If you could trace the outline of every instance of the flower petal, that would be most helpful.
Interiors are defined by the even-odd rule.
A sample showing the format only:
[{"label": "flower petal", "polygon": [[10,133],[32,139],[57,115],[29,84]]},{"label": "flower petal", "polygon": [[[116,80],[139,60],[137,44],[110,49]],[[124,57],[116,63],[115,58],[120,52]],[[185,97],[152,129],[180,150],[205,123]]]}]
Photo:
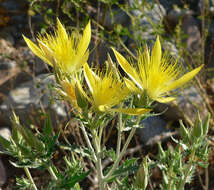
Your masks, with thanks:
[{"label": "flower petal", "polygon": [[54,54],[52,50],[44,43],[42,41],[38,40],[39,46],[41,51],[44,55],[47,61],[46,62],[51,65],[51,66],[55,64]]},{"label": "flower petal", "polygon": [[96,89],[95,85],[95,81],[92,70],[90,69],[87,63],[84,65],[84,75],[90,91],[92,95],[94,92],[95,87]]},{"label": "flower petal", "polygon": [[151,56],[151,60],[153,67],[154,65],[157,69],[161,63],[161,58],[162,54],[160,40],[159,41],[159,37],[158,35],[154,46],[152,50]]},{"label": "flower petal", "polygon": [[203,66],[202,64],[201,66],[200,66],[193,70],[187,73],[180,78],[176,80],[165,88],[164,90],[165,92],[178,88],[186,83],[190,80],[200,71]]},{"label": "flower petal", "polygon": [[140,79],[139,75],[136,71],[134,67],[132,67],[124,57],[118,52],[113,48],[111,49],[113,50],[115,55],[118,62],[122,68],[127,74],[136,84],[136,86],[137,84],[139,88],[143,89],[141,80]]},{"label": "flower petal", "polygon": [[176,99],[175,97],[161,97],[163,98],[158,98],[155,100],[161,103],[167,103],[172,101]]},{"label": "flower petal", "polygon": [[130,80],[126,78],[124,78],[125,83],[128,89],[132,92],[137,93],[141,93],[141,90],[134,84],[136,83],[134,83]]},{"label": "flower petal", "polygon": [[66,30],[61,23],[57,17],[57,30],[58,28],[57,33],[58,37],[63,39],[64,40],[68,40],[68,36],[66,32]]},{"label": "flower petal", "polygon": [[79,78],[77,74],[76,75],[76,85],[80,93],[91,103],[92,103],[92,100],[91,100],[83,89],[82,85]]},{"label": "flower petal", "polygon": [[61,81],[61,85],[63,89],[63,90],[67,95],[69,99],[69,100],[75,107],[79,107],[77,105],[75,91],[75,83],[71,83],[67,81]]},{"label": "flower petal", "polygon": [[151,111],[153,109],[139,108],[125,108],[127,109],[119,108],[115,108],[110,110],[114,112],[119,112],[130,115],[142,115]]},{"label": "flower petal", "polygon": [[23,37],[28,46],[34,54],[47,63],[52,66],[52,65],[49,60],[45,57],[45,55],[40,48],[29,39],[23,35]]},{"label": "flower petal", "polygon": [[78,56],[82,57],[86,52],[86,51],[88,48],[91,38],[91,28],[90,21],[89,21],[83,32],[83,36],[81,37],[77,48]]}]

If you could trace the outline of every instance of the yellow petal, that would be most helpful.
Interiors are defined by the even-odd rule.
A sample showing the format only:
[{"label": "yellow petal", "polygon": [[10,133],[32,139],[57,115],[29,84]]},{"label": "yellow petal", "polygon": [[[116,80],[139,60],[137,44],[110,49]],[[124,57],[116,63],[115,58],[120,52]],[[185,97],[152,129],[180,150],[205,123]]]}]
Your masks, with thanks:
[{"label": "yellow petal", "polygon": [[95,85],[95,81],[92,70],[90,69],[87,63],[84,65],[84,75],[87,83],[89,87],[90,92],[93,94],[94,93]]},{"label": "yellow petal", "polygon": [[127,74],[136,84],[140,88],[142,89],[142,85],[139,75],[136,71],[134,67],[132,67],[124,57],[118,52],[113,48],[112,48],[116,57],[116,58],[118,62],[122,68]]},{"label": "yellow petal", "polygon": [[159,37],[158,35],[154,46],[152,50],[151,56],[151,60],[152,64],[156,66],[157,67],[159,66],[161,62],[161,58],[162,54],[160,40],[159,41]]},{"label": "yellow petal", "polygon": [[88,58],[89,54],[89,53],[88,49],[82,57],[77,57],[77,61],[78,59],[80,60],[75,62],[77,63],[75,66],[75,70],[79,70],[83,65],[87,63]]},{"label": "yellow petal", "polygon": [[63,39],[68,40],[68,37],[65,29],[57,17],[57,30],[58,28],[57,33],[58,37],[62,38]]},{"label": "yellow petal", "polygon": [[52,50],[45,44],[41,41],[39,39],[38,41],[40,49],[44,55],[47,63],[51,65],[51,66],[54,65],[55,61],[54,58],[54,54]]},{"label": "yellow petal", "polygon": [[197,68],[187,73],[180,78],[176,80],[171,84],[164,89],[165,92],[181,87],[183,85],[193,78],[201,69],[203,66],[202,64],[201,66],[200,66]]},{"label": "yellow petal", "polygon": [[125,83],[128,89],[132,92],[136,93],[140,93],[142,91],[138,88],[137,87],[135,84],[136,83],[134,83],[130,80],[126,78],[124,78]]},{"label": "yellow petal", "polygon": [[130,115],[142,115],[151,111],[153,109],[139,108],[126,108],[128,109],[119,108],[115,109],[117,108],[113,109],[110,110],[114,112],[119,112]]},{"label": "yellow petal", "polygon": [[64,91],[67,95],[72,104],[76,107],[77,107],[76,99],[75,90],[75,84],[70,83],[67,81],[61,81],[61,85]]},{"label": "yellow petal", "polygon": [[23,37],[28,46],[34,54],[40,58],[47,63],[51,65],[52,65],[48,59],[46,58],[44,54],[39,47],[35,44],[29,39],[23,35]]},{"label": "yellow petal", "polygon": [[81,37],[77,48],[77,52],[79,52],[79,56],[81,56],[82,57],[85,53],[88,48],[91,38],[91,28],[90,21],[89,21],[83,32],[83,36]]},{"label": "yellow petal", "polygon": [[76,74],[76,84],[78,89],[83,96],[91,103],[92,103],[92,100],[91,100],[83,89],[80,81],[78,76]]},{"label": "yellow petal", "polygon": [[158,98],[155,100],[161,103],[167,103],[172,101],[176,99],[177,98],[171,97],[161,97],[163,98]]},{"label": "yellow petal", "polygon": [[150,56],[149,51],[147,45],[146,45],[143,56],[145,60],[145,63],[147,67],[150,65]]}]

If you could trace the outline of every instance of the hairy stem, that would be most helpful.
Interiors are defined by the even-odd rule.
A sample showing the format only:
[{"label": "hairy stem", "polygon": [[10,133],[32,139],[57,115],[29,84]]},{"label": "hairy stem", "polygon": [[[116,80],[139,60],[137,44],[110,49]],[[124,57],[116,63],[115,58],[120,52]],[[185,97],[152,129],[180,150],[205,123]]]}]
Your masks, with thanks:
[{"label": "hairy stem", "polygon": [[126,151],[127,148],[136,130],[136,128],[132,128],[132,129],[124,146],[123,147],[123,148],[117,159],[114,163],[111,169],[107,175],[105,176],[105,180],[108,180],[111,176],[118,166],[118,165]]},{"label": "hairy stem", "polygon": [[101,159],[101,139],[98,139],[102,137],[98,136],[97,135],[95,130],[93,130],[92,133],[93,139],[93,143],[95,148],[95,152],[97,159],[96,164],[95,162],[98,176],[99,188],[101,190],[105,190],[105,183],[103,175],[103,171]]},{"label": "hairy stem", "polygon": [[122,113],[119,113],[119,117],[118,132],[117,144],[116,153],[116,157],[118,157],[120,153],[121,144],[122,130],[123,125],[122,120]]},{"label": "hairy stem", "polygon": [[191,171],[192,166],[195,154],[195,151],[193,151],[190,157],[189,164],[188,162],[187,168],[185,172],[185,175],[179,187],[179,190],[184,190],[184,187],[186,183],[187,179],[187,178],[189,175]]},{"label": "hairy stem", "polygon": [[57,181],[57,179],[58,179],[53,170],[51,166],[50,167],[49,165],[48,170],[53,180]]},{"label": "hairy stem", "polygon": [[87,144],[88,148],[92,151],[94,160],[95,160],[96,163],[97,159],[93,146],[92,148],[92,146],[87,133],[83,124],[82,124],[80,128],[81,128],[82,131]]},{"label": "hairy stem", "polygon": [[24,170],[27,176],[31,183],[34,190],[37,190],[37,188],[32,177],[28,168],[26,167],[24,167]]}]

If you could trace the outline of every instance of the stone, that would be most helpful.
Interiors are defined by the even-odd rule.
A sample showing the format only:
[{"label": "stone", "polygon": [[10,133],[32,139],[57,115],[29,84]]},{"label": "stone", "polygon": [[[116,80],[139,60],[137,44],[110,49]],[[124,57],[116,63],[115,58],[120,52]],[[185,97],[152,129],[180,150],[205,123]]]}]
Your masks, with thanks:
[{"label": "stone", "polygon": [[167,122],[159,116],[151,116],[147,118],[140,122],[140,124],[142,128],[140,128],[137,130],[137,134],[138,134],[141,141],[146,145],[152,145],[158,142],[158,141],[162,141],[167,138],[174,134],[173,133],[173,132],[165,127],[167,126]]},{"label": "stone", "polygon": [[47,73],[48,69],[48,65],[42,61],[42,60],[32,53],[32,51],[27,47],[22,47],[22,51],[21,54],[23,58],[24,56],[26,63],[27,61],[27,65],[34,74],[37,75],[44,73]]},{"label": "stone", "polygon": [[167,120],[170,121],[177,121],[180,119],[184,120],[187,119],[193,123],[196,117],[197,111],[199,111],[201,117],[203,120],[206,116],[208,112],[205,103],[198,90],[198,89],[193,86],[188,87],[190,88],[186,88],[179,92],[180,94],[177,98],[175,102],[165,104],[157,103],[157,105],[155,108],[155,112],[159,113],[163,112],[162,117]]},{"label": "stone", "polygon": [[4,137],[5,139],[9,140],[11,136],[11,132],[9,128],[7,127],[0,127],[0,136]]},{"label": "stone", "polygon": [[205,61],[206,65],[210,68],[213,68],[214,66],[214,50],[213,52],[214,44],[214,20],[211,20],[209,26],[208,33],[205,43]]},{"label": "stone", "polygon": [[172,9],[174,7],[172,6],[178,5],[176,6],[181,7],[183,4],[184,3],[180,0],[169,0],[171,1],[167,0],[159,0],[160,3],[167,11]]},{"label": "stone", "polygon": [[159,0],[160,4],[163,5],[166,10],[169,11],[175,6],[182,8],[182,7],[187,6],[188,6],[189,9],[196,11],[198,10],[198,7],[200,3],[199,1],[204,1],[202,0],[184,0],[186,1],[180,0]]},{"label": "stone", "polygon": [[174,30],[177,24],[179,23],[180,19],[184,18],[187,15],[194,15],[194,12],[192,10],[179,8],[177,7],[170,9],[165,17],[165,28],[169,29]]},{"label": "stone", "polygon": [[[9,140],[10,140],[11,134],[11,132],[9,128],[7,127],[0,127],[0,136],[1,136],[6,139]],[[4,149],[0,143],[0,151],[3,151]]]},{"label": "stone", "polygon": [[2,38],[0,38],[0,49],[1,55],[9,55],[17,51],[15,49],[10,42]]},{"label": "stone", "polygon": [[[115,26],[115,25],[119,24],[123,26],[128,27],[130,23],[130,19],[128,15],[122,10],[119,8],[113,8],[112,10],[107,12],[106,17],[104,22],[104,26],[111,30],[113,30]],[[113,12],[113,16],[112,18],[111,12]],[[101,16],[100,20],[102,18],[102,14]]]},{"label": "stone", "polygon": [[55,91],[50,87],[55,84],[55,80],[53,75],[42,74],[29,81],[19,85],[15,89],[11,90],[8,96],[0,106],[0,115],[8,120],[4,122],[10,123],[10,119],[12,109],[20,118],[20,121],[27,125],[33,121],[36,122],[40,122],[39,112],[40,114],[42,110],[49,110],[51,114],[55,126],[57,126],[59,120],[62,119],[61,122],[67,116],[66,105],[62,101],[58,100],[50,101],[55,99],[56,95]]},{"label": "stone", "polygon": [[197,112],[198,110],[202,119],[203,120],[206,116],[208,113],[207,108],[206,110],[206,105],[197,88],[193,86],[188,87],[190,88],[184,88],[186,89],[182,90],[182,95],[177,98],[177,104],[182,111],[187,117],[193,121],[194,121],[196,117]]},{"label": "stone", "polygon": [[[136,8],[133,8],[132,12],[131,10],[132,15],[138,18],[140,18],[139,21],[139,25],[144,28],[143,29],[139,31],[140,30],[133,30],[133,36],[136,36],[136,39],[139,39],[138,37],[140,36],[140,40],[141,39],[146,40],[154,40],[155,38],[153,26],[152,27],[151,22],[155,25],[160,24],[160,21],[161,23],[163,19],[166,14],[166,10],[164,8],[161,4],[159,4],[148,2],[147,6],[145,6],[143,11],[140,11],[137,6]],[[132,7],[133,5],[133,0],[129,0],[129,3]],[[139,3],[142,3],[140,0]]]},{"label": "stone", "polygon": [[191,53],[198,54],[200,50],[201,52],[201,45],[202,41],[199,26],[200,25],[199,20],[194,17],[194,12],[190,10],[186,9],[184,9],[177,8],[169,11],[165,18],[165,28],[172,33],[174,32],[176,26],[179,22],[182,18],[181,29],[183,39],[182,40],[185,45],[186,45],[186,49]]},{"label": "stone", "polygon": [[16,66],[16,62],[12,60],[6,59],[2,60],[1,58],[0,61],[0,71],[3,70],[7,70],[14,69]]},{"label": "stone", "polygon": [[12,34],[13,34],[14,31],[16,31],[16,27],[14,26],[7,26],[3,28],[2,28],[0,32],[0,34],[1,38],[5,40],[9,43],[11,43],[8,45],[13,46],[15,45],[15,40]]},{"label": "stone", "polygon": [[182,22],[181,29],[184,34],[184,36],[188,36],[186,37],[184,37],[183,41],[186,45],[188,51],[192,54],[192,53],[197,54],[201,51],[201,45],[202,41],[200,32],[197,20],[198,19],[194,18],[191,14],[187,14],[183,17]]},{"label": "stone", "polygon": [[1,156],[0,158],[0,187],[1,187],[6,183],[7,177],[5,168],[1,159]]}]

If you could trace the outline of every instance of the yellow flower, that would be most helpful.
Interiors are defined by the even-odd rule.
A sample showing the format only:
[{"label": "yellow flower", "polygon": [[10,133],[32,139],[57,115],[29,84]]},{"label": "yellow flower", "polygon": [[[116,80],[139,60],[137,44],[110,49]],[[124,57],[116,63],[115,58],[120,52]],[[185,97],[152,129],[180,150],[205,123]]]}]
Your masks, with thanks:
[{"label": "yellow flower", "polygon": [[183,86],[187,82],[193,78],[201,69],[203,65],[185,74],[179,78],[179,71],[177,61],[173,61],[173,59],[167,59],[166,55],[162,56],[161,47],[160,41],[158,36],[156,42],[152,50],[151,54],[146,46],[144,53],[140,53],[138,59],[137,66],[129,64],[127,60],[119,53],[113,49],[115,55],[118,62],[122,68],[132,80],[125,79],[126,84],[129,89],[137,94],[141,94],[146,93],[151,100],[155,100],[163,103],[170,102],[176,98],[167,96],[167,93],[172,90],[176,89]]},{"label": "yellow flower", "polygon": [[60,80],[60,84],[62,88],[63,89],[58,89],[59,94],[66,100],[68,100],[75,109],[80,112],[83,107],[87,107],[87,104],[88,98],[83,88],[82,81],[83,83],[83,76],[81,72],[75,72],[70,78],[70,80],[66,79]]},{"label": "yellow flower", "polygon": [[73,80],[70,82],[66,80],[64,80],[60,82],[63,91],[59,91],[61,92],[61,96],[62,94],[76,109],[79,109],[77,102],[77,100],[75,92],[76,83],[75,80]]},{"label": "yellow flower", "polygon": [[90,42],[91,36],[91,32],[90,21],[87,25],[83,32],[83,35],[79,35],[81,34],[75,36],[74,34],[70,35],[67,34],[65,29],[58,19],[57,20],[57,30],[55,31],[55,35],[51,35],[46,33],[46,35],[44,36],[39,35],[37,39],[38,43],[38,45],[35,44],[30,40],[24,36],[23,37],[28,46],[32,51],[32,52],[40,58],[45,62],[52,66],[57,67],[59,67],[63,72],[71,74],[85,64],[87,61],[89,53],[88,48]]},{"label": "yellow flower", "polygon": [[91,94],[91,97],[88,97],[89,102],[91,103],[95,111],[96,110],[97,110],[101,112],[109,112],[107,111],[116,112],[122,112],[127,114],[136,115],[140,115],[150,111],[150,109],[146,109],[142,108],[138,109],[127,108],[129,109],[115,108],[111,108],[117,105],[122,101],[129,95],[129,91],[122,81],[117,77],[116,77],[112,71],[100,72],[95,73],[89,68],[88,64],[84,64],[84,72],[85,78]]}]

